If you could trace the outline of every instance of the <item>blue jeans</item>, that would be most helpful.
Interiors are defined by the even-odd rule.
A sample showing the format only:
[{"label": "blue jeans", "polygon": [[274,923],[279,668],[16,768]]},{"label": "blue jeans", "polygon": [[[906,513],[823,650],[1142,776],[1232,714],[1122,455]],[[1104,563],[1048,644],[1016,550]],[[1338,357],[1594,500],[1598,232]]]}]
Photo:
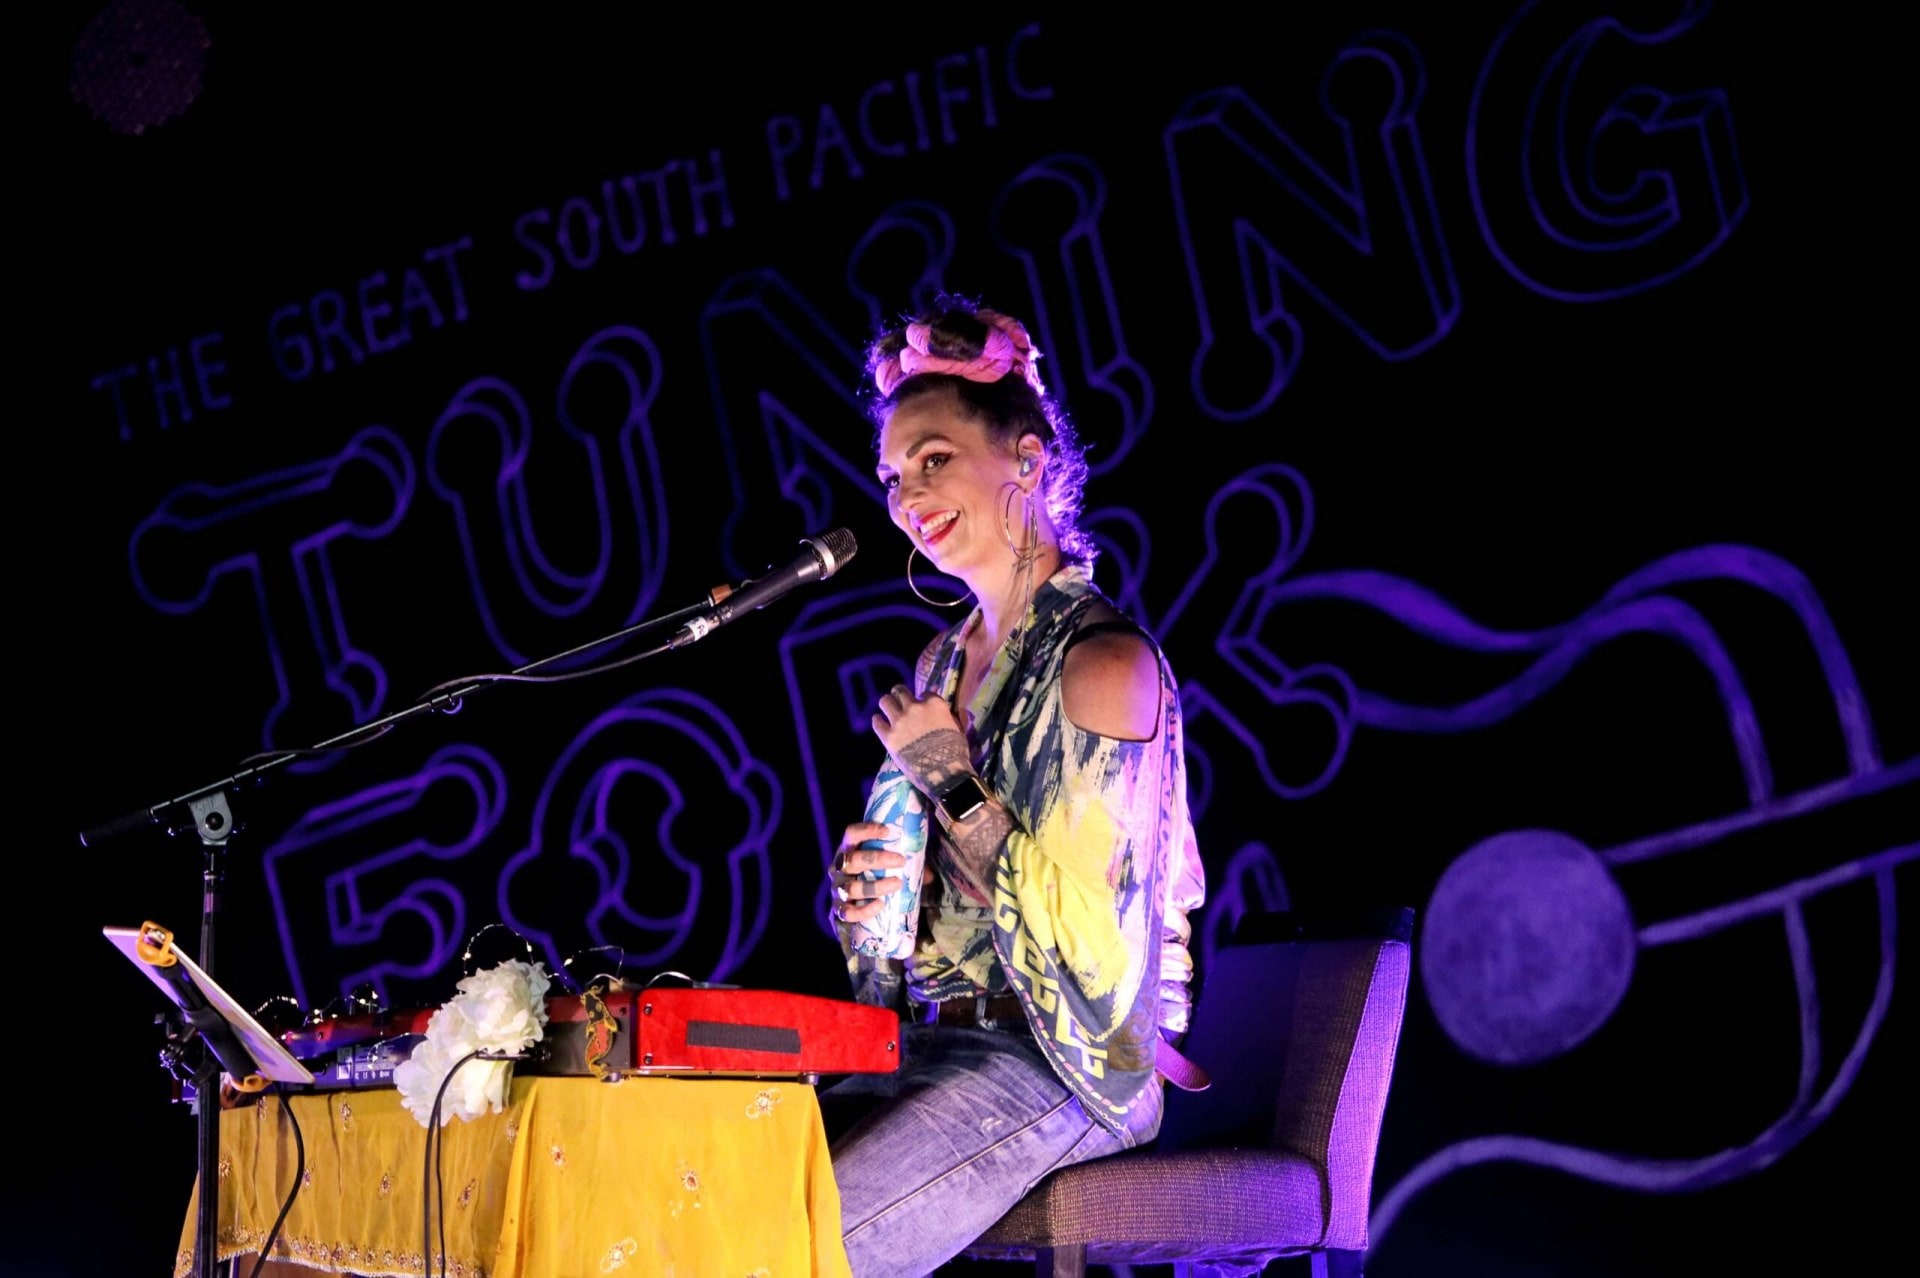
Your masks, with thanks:
[{"label": "blue jeans", "polygon": [[1135,1108],[1126,1131],[1117,1134],[1092,1119],[1052,1069],[1024,1025],[1014,1030],[917,1024],[904,1026],[903,1064],[894,1074],[854,1075],[820,1093],[830,1132],[852,1106],[865,1114],[833,1142],[832,1161],[841,1201],[844,1241],[854,1278],[920,1278],[957,1256],[1052,1170],[1134,1147],[1157,1135],[1162,1113],[1161,1084],[1156,1080]]}]

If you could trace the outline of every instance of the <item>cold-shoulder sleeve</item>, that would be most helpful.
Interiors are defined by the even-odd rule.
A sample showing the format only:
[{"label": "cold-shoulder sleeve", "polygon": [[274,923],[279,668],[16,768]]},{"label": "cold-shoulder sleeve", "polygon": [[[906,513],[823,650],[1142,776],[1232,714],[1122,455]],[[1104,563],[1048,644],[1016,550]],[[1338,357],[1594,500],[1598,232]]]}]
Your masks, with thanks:
[{"label": "cold-shoulder sleeve", "polygon": [[1003,775],[1025,768],[1025,776],[1008,787],[1017,824],[995,868],[994,945],[1041,1044],[1090,1109],[1117,1126],[1152,1076],[1161,1024],[1184,1030],[1187,976],[1186,917],[1168,918],[1174,902],[1197,904],[1197,858],[1187,806],[1178,699],[1171,675],[1161,658],[1161,716],[1157,735],[1144,741],[1114,739],[1083,730],[1068,718],[1058,678],[1031,706],[1018,746],[1009,735]]}]

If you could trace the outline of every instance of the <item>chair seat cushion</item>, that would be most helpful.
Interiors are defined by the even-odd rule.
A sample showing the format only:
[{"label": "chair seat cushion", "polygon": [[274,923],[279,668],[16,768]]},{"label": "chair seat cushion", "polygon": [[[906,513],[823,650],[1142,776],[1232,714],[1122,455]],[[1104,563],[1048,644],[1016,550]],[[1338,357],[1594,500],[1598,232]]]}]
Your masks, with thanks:
[{"label": "chair seat cushion", "polygon": [[1238,1149],[1165,1151],[1148,1148],[1074,1165],[1052,1174],[967,1249],[967,1256],[983,1259],[1031,1258],[1036,1249],[1087,1245],[1089,1263],[1161,1263],[1178,1259],[1273,1258],[1315,1246],[1323,1240],[1326,1219],[1324,1176],[1311,1160],[1276,1149]]}]

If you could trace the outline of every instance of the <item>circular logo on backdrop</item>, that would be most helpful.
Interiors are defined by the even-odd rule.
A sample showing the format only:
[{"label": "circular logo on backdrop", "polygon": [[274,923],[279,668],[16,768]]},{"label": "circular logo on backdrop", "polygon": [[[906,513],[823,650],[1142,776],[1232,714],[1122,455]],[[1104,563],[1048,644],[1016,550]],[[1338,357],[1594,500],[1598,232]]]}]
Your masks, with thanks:
[{"label": "circular logo on backdrop", "polygon": [[114,131],[136,136],[183,113],[199,95],[210,37],[202,20],[174,0],[118,0],[102,9],[88,24],[74,47],[70,87],[74,100]]},{"label": "circular logo on backdrop", "polygon": [[1428,903],[1420,953],[1421,974],[1433,1011],[1456,1045],[1480,1059],[1501,1065],[1531,1065],[1550,1059],[1580,1044],[1611,1016],[1630,983],[1637,946],[1627,900],[1598,856],[1573,837],[1550,830],[1521,830],[1490,837],[1458,858],[1443,874]]}]

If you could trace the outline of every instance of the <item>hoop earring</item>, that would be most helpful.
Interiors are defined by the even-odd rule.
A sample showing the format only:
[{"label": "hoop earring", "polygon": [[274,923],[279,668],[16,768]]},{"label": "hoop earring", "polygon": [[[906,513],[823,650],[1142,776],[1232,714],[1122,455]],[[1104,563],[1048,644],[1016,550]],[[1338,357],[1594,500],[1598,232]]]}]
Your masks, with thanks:
[{"label": "hoop earring", "polygon": [[[1010,482],[1006,485],[1013,490],[1003,499],[1002,520],[1003,539],[1015,556],[1016,567],[1028,568],[1039,557],[1040,547],[1038,538],[1037,521],[1032,494]],[[1015,493],[1019,493],[1024,500],[1023,521],[1024,547],[1016,542],[1010,528],[1011,508]]]},{"label": "hoop earring", "polygon": [[939,600],[931,597],[920,590],[913,578],[913,560],[919,553],[917,545],[911,547],[906,568],[906,579],[910,589],[916,596],[929,605],[943,608],[957,606],[966,602],[970,595],[965,595],[949,600]]},{"label": "hoop earring", "polygon": [[1008,486],[1024,498],[1023,520],[1024,548],[1015,542],[1010,527],[1010,519],[1013,494],[1009,493],[1003,501],[1002,518],[1003,538],[1013,552],[1016,570],[1022,579],[1026,599],[1021,619],[1007,637],[1006,646],[1011,657],[1016,661],[1022,658],[1027,630],[1033,619],[1032,608],[1036,590],[1035,572],[1042,550],[1038,534],[1037,519],[1032,494],[1010,481]]}]

